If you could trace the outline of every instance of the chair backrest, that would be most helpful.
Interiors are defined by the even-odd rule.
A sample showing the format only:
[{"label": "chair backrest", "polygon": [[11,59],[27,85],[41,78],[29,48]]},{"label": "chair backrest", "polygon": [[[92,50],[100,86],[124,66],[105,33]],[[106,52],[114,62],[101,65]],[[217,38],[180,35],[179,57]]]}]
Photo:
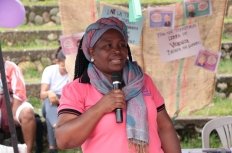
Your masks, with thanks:
[{"label": "chair backrest", "polygon": [[225,116],[223,117],[219,117],[211,120],[207,122],[204,126],[202,130],[202,148],[210,148],[210,144],[209,140],[211,132],[214,130],[216,130],[220,139],[221,142],[223,146],[221,147],[226,148],[231,148],[232,146],[232,116]]}]

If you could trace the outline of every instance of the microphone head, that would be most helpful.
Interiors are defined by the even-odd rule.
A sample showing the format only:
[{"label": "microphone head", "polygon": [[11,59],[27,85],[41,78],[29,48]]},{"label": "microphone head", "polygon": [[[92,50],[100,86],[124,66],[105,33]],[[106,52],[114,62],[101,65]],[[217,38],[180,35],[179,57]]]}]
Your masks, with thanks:
[{"label": "microphone head", "polygon": [[115,82],[116,81],[121,83],[122,77],[122,76],[121,72],[113,72],[112,75],[112,82]]}]

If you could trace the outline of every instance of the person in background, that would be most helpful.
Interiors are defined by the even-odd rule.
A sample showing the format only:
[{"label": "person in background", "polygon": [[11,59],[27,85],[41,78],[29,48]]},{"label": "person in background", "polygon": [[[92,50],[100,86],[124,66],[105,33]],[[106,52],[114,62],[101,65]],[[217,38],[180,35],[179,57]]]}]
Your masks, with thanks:
[{"label": "person in background", "polygon": [[[26,143],[27,147],[27,153],[32,153],[35,139],[36,131],[36,125],[35,116],[34,112],[33,107],[28,101],[27,103],[26,89],[24,79],[20,69],[14,62],[6,60],[4,60],[5,68],[5,72],[8,90],[9,90],[10,97],[13,116],[16,126],[20,126],[22,131],[24,142]],[[8,133],[9,131],[9,125],[7,117],[8,116],[6,107],[5,98],[2,86],[2,82],[0,78],[1,89],[0,94],[1,119],[1,130],[4,132]]]},{"label": "person in background", "polygon": [[68,83],[68,76],[67,72],[65,68],[65,57],[62,51],[62,47],[59,47],[56,53],[56,64],[51,65],[46,67],[43,72],[42,74],[41,85],[40,97],[43,102],[42,111],[43,117],[45,118],[47,127],[47,135],[49,146],[49,153],[55,153],[57,152],[57,148],[56,141],[54,134],[54,127],[56,126],[57,118],[57,107],[59,104],[59,100],[63,86]]},{"label": "person in background", "polygon": [[[147,74],[143,72],[139,65],[134,60],[133,62],[128,42],[127,28],[125,23],[114,17],[102,18],[87,27],[82,41],[80,44],[76,60],[75,71],[75,80],[65,85],[62,92],[58,109],[58,121],[55,130],[56,137],[58,147],[62,149],[74,148],[81,146],[83,153],[91,153],[95,152],[104,153],[141,153],[145,152],[154,153],[181,153],[180,143],[171,120],[165,108],[164,100],[151,78]],[[115,72],[120,73],[121,77],[120,79],[122,83],[121,89],[113,89],[112,81],[112,76]],[[123,123],[117,123],[115,117],[115,109],[120,107],[123,111]]]}]

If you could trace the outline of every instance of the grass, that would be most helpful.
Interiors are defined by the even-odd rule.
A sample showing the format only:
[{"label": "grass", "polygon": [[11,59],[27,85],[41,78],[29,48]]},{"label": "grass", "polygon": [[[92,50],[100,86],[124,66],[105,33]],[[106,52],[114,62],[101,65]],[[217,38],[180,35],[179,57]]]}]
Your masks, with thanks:
[{"label": "grass", "polygon": [[41,50],[52,49],[57,48],[58,44],[58,41],[54,40],[56,41],[49,41],[37,39],[32,39],[34,40],[24,41],[20,41],[13,45],[7,45],[6,43],[2,42],[2,45],[3,51],[6,50],[14,51],[18,51],[35,50]]},{"label": "grass", "polygon": [[20,31],[38,31],[49,30],[47,31],[51,30],[49,31],[54,30],[60,30],[62,29],[61,25],[30,25],[24,24],[20,26],[19,26],[16,28],[0,28],[0,32],[15,31],[15,32]]},{"label": "grass", "polygon": [[59,153],[82,153],[81,149],[77,148],[79,149],[74,149],[64,150],[60,150]]},{"label": "grass", "polygon": [[23,74],[25,79],[27,83],[39,82],[41,78],[42,74],[38,72],[35,68],[27,68],[27,71]]},{"label": "grass", "polygon": [[25,25],[25,24],[21,26],[16,30],[21,30],[28,31],[29,29],[29,31],[33,29],[33,31],[46,30],[61,30],[62,28],[62,26],[60,25]]},{"label": "grass", "polygon": [[190,136],[188,135],[184,135],[186,136],[182,138],[181,143],[181,148],[201,148],[201,137],[198,135],[196,135],[190,138]]},{"label": "grass", "polygon": [[223,43],[232,42],[232,36],[230,34],[226,33],[222,33],[222,38],[221,42]]},{"label": "grass", "polygon": [[227,24],[232,23],[232,17],[225,17],[224,19],[224,23]]},{"label": "grass", "polygon": [[29,101],[33,106],[36,110],[36,113],[42,114],[37,111],[42,107],[42,103],[41,103],[40,99],[39,99],[35,97],[28,97]]},{"label": "grass", "polygon": [[191,115],[196,116],[224,116],[231,115],[232,113],[232,104],[231,100],[227,98],[223,98],[216,96],[215,96],[212,101],[212,103],[208,106],[200,110],[196,111]]},{"label": "grass", "polygon": [[22,0],[20,1],[24,4],[22,5],[28,6],[39,5],[43,6],[44,5],[48,6],[46,5],[57,5],[58,1],[59,0],[40,0],[36,1],[28,0]]},{"label": "grass", "polygon": [[[181,148],[201,148],[202,146],[202,142],[201,135],[200,133],[196,135],[192,136],[191,136],[186,133],[186,135],[182,138],[181,143]],[[222,145],[218,136],[216,132],[214,131],[213,131],[210,136],[210,146],[213,148],[218,148],[222,147]]]},{"label": "grass", "polygon": [[226,60],[221,60],[218,66],[218,74],[232,74],[232,67],[231,69],[232,64],[232,60],[230,59],[224,59]]}]

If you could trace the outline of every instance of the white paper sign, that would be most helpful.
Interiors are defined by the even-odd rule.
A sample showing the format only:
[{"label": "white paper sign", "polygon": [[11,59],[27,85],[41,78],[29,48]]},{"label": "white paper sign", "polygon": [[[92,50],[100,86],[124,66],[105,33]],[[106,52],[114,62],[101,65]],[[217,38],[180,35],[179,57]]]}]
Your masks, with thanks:
[{"label": "white paper sign", "polygon": [[128,31],[129,43],[134,44],[138,44],[140,43],[140,39],[142,30],[143,22],[143,18],[136,22],[129,22],[129,15],[128,11],[116,9],[112,7],[104,5],[102,12],[101,17],[109,17],[113,16],[116,17],[122,21],[127,25]]},{"label": "white paper sign", "polygon": [[187,25],[180,27],[177,28],[173,30],[170,30],[166,32],[161,32],[157,33],[157,38],[159,50],[161,58],[161,60],[166,61],[170,61],[179,59],[192,56],[197,54],[202,47],[199,31],[197,24],[190,24],[192,25]]}]

